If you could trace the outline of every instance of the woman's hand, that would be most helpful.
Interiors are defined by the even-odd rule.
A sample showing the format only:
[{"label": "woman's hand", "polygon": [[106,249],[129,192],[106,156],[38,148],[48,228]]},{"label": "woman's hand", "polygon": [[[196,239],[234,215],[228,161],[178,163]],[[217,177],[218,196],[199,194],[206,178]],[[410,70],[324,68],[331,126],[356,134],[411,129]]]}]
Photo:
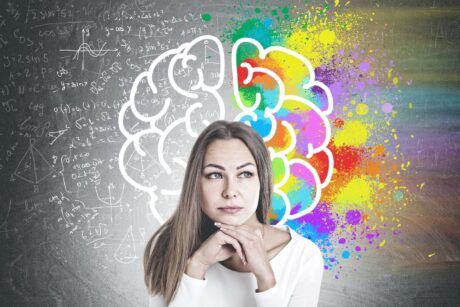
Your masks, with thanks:
[{"label": "woman's hand", "polygon": [[245,225],[236,226],[219,223],[215,223],[216,226],[220,227],[220,230],[237,240],[243,247],[245,258],[248,261],[245,264],[248,268],[256,277],[259,285],[259,291],[264,291],[264,290],[272,287],[276,283],[273,271],[268,258],[261,232],[257,229],[256,231]]},{"label": "woman's hand", "polygon": [[243,250],[240,244],[236,239],[222,231],[217,231],[217,232],[208,237],[195,252],[192,257],[203,265],[208,267],[217,262],[225,260],[229,258],[236,252],[244,262]]}]

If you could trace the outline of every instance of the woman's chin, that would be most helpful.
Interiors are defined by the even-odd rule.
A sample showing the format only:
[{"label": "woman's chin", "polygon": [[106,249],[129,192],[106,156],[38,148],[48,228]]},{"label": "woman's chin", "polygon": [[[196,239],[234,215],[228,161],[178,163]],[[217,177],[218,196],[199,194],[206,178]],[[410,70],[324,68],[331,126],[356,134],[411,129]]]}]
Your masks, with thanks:
[{"label": "woman's chin", "polygon": [[235,226],[239,226],[243,224],[244,222],[244,221],[241,217],[237,217],[229,216],[231,217],[225,216],[220,216],[213,220],[216,222],[219,222],[225,224]]}]

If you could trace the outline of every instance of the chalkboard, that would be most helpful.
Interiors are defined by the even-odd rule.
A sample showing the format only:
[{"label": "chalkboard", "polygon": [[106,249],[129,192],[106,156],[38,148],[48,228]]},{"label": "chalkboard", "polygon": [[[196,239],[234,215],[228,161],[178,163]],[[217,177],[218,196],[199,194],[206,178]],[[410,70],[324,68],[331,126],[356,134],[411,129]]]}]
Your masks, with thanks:
[{"label": "chalkboard", "polygon": [[[135,306],[145,304],[147,299],[141,264],[145,242],[159,224],[149,209],[149,195],[129,184],[120,173],[118,159],[121,146],[126,139],[121,133],[118,123],[120,109],[128,100],[134,80],[161,54],[203,34],[217,33],[218,28],[210,29],[200,16],[200,3],[169,1],[160,2],[142,1],[78,1],[23,1],[2,3],[0,11],[1,89],[0,160],[1,184],[2,288],[0,300],[8,305],[26,305]],[[145,82],[139,84],[139,112],[157,114],[167,96],[173,100],[167,115],[156,124],[162,130],[186,109],[187,101],[183,96],[170,94],[173,90],[167,79],[167,65],[157,68],[153,77],[159,92],[154,96]],[[177,188],[182,179],[181,174],[165,174],[154,157],[141,157],[128,148],[125,162],[129,172],[145,185],[160,182]],[[165,156],[186,156],[191,146],[173,134],[164,144]],[[175,207],[177,196],[160,196],[164,218]],[[130,131],[146,129],[131,113],[124,118],[124,126]],[[182,83],[192,80],[191,71],[176,69]],[[204,55],[206,44],[202,43],[197,52]],[[141,108],[155,99],[151,110]],[[152,143],[149,155],[153,154],[156,145]],[[206,112],[214,112],[211,106]]]},{"label": "chalkboard", "polygon": [[[229,21],[239,17],[242,11],[262,7],[266,1],[184,1],[114,0],[98,1],[25,0],[21,1],[3,1],[0,5],[0,251],[1,271],[0,303],[6,306],[146,306],[148,297],[143,281],[142,257],[146,241],[175,207],[186,161],[193,142],[186,125],[177,126],[162,138],[145,118],[162,114],[155,126],[162,131],[177,119],[182,118],[193,103],[202,102],[202,107],[190,116],[192,134],[204,129],[203,120],[232,119],[238,111],[229,109],[224,115],[220,107],[220,99],[231,105],[230,43],[217,40]],[[423,270],[410,270],[403,276],[396,274],[386,276],[385,268],[379,268],[382,259],[370,252],[369,257],[354,265],[362,270],[343,269],[349,274],[338,280],[326,271],[320,301],[322,306],[392,305],[400,302],[417,303],[406,298],[421,290],[432,291],[431,302],[459,302],[459,297],[452,294],[448,287],[458,280],[459,265],[452,267],[458,277],[452,277],[444,265],[434,272]],[[194,41],[189,53],[195,55],[193,65],[183,68],[179,63],[168,72],[170,57],[156,63],[160,55]],[[454,87],[458,85],[458,14],[454,34],[449,32],[442,36],[456,46],[453,52],[457,59],[454,66],[443,63],[439,69],[455,74]],[[219,85],[219,96],[195,87],[199,79],[198,68],[206,71],[205,84]],[[354,5],[379,10],[399,5],[382,1],[367,1]],[[458,238],[456,243],[446,243],[445,259],[458,259]],[[149,78],[155,85],[156,93],[146,77],[133,87],[140,75],[151,67],[153,62],[155,67]],[[456,116],[449,126],[458,129],[458,91],[452,97]],[[408,43],[401,42],[400,55],[417,53]],[[144,156],[135,150],[139,131],[148,131],[140,138]],[[448,29],[452,23],[436,19],[435,32],[444,26]],[[412,255],[397,253],[410,264],[420,263]],[[431,278],[441,291],[437,292],[423,280]],[[391,252],[383,256],[388,266],[391,261]],[[418,111],[422,117],[430,111],[425,108]],[[287,5],[300,5],[301,1],[290,1]],[[411,247],[425,245],[420,241],[415,241]],[[427,242],[436,242],[436,237],[430,237]],[[134,98],[136,108],[128,104]],[[270,6],[279,7],[275,0]],[[207,21],[208,12],[214,17]],[[176,84],[171,84],[171,73]],[[410,152],[415,155],[419,147]]]}]

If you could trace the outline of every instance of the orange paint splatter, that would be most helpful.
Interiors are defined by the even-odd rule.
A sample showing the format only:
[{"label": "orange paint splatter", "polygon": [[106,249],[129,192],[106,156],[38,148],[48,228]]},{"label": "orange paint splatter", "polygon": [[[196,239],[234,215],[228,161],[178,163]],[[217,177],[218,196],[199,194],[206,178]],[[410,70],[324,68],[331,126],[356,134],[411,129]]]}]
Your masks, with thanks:
[{"label": "orange paint splatter", "polygon": [[269,147],[276,148],[281,151],[282,150],[287,149],[290,144],[291,140],[289,132],[285,126],[281,124],[281,120],[277,120],[277,128],[274,135],[266,144]]},{"label": "orange paint splatter", "polygon": [[265,90],[274,90],[277,85],[277,84],[276,80],[272,78],[267,75],[261,74],[261,75],[254,77],[252,81],[253,82],[257,84],[263,84],[264,91]]},{"label": "orange paint splatter", "polygon": [[378,162],[372,161],[368,161],[366,162],[366,166],[365,168],[366,174],[376,176],[374,175],[378,175],[380,172],[380,165]]},{"label": "orange paint splatter", "polygon": [[377,144],[379,145],[376,145],[374,149],[375,149],[375,153],[380,156],[384,156],[385,154],[385,147],[381,144]]}]

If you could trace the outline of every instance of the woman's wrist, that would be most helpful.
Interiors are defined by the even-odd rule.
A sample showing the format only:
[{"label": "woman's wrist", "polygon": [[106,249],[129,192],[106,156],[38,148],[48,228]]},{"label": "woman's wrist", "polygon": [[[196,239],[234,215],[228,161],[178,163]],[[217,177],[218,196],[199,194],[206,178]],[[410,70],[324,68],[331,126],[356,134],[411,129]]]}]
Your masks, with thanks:
[{"label": "woman's wrist", "polygon": [[272,288],[276,285],[276,283],[275,279],[271,279],[273,280],[269,280],[257,281],[258,288],[256,289],[256,293],[262,292],[268,290]]},{"label": "woman's wrist", "polygon": [[276,285],[276,280],[273,274],[270,274],[270,275],[259,277],[256,276],[257,283],[258,287],[256,290],[257,293],[265,291],[270,289]]},{"label": "woman's wrist", "polygon": [[201,279],[204,280],[204,277],[206,272],[209,267],[208,265],[199,260],[199,258],[194,255],[188,259],[187,262],[185,273],[189,276],[197,279]]}]

